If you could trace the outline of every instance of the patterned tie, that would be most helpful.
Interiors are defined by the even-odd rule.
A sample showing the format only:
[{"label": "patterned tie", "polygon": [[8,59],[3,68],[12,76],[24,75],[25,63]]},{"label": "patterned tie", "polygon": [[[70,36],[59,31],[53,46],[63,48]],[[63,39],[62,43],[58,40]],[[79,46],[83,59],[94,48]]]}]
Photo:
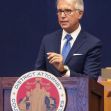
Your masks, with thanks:
[{"label": "patterned tie", "polygon": [[65,37],[66,41],[64,45],[62,50],[63,62],[65,62],[67,56],[71,48],[70,39],[71,41],[72,37],[70,34],[67,34]]}]

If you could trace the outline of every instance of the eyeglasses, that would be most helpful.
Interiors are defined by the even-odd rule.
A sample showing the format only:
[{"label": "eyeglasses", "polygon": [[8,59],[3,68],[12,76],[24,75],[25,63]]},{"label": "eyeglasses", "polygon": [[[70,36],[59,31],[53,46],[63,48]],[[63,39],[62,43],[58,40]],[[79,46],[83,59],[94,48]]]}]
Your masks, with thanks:
[{"label": "eyeglasses", "polygon": [[62,15],[63,12],[67,17],[67,15],[71,15],[73,11],[74,11],[76,10],[67,9],[61,10],[63,9],[58,9],[57,12],[58,15]]}]

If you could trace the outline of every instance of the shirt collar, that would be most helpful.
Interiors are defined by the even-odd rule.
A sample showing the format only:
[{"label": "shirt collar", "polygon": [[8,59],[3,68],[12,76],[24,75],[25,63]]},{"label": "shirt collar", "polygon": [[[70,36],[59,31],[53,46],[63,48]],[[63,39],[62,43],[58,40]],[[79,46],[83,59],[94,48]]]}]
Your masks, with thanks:
[{"label": "shirt collar", "polygon": [[[78,28],[73,32],[69,34],[72,36],[73,40],[75,40],[79,34],[81,30],[81,25],[79,24]],[[64,40],[66,35],[68,34],[70,33],[68,33],[64,30],[63,29],[62,36],[62,40]]]}]

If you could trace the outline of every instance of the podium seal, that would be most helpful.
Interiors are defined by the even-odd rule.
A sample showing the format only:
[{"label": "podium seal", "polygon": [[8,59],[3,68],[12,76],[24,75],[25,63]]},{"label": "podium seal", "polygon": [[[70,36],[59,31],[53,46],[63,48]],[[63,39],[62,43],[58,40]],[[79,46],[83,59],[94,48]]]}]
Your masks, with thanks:
[{"label": "podium seal", "polygon": [[66,103],[66,96],[64,88],[60,81],[59,82],[58,78],[48,72],[42,71],[32,71],[23,75],[17,80],[13,86],[11,93],[11,100],[10,98],[11,106],[13,111],[64,111],[64,110]]}]

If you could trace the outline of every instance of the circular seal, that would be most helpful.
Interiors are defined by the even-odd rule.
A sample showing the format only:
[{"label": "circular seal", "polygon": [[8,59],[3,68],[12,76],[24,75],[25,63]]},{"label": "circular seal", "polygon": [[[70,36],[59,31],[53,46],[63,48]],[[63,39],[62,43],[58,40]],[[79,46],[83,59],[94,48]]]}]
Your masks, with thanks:
[{"label": "circular seal", "polygon": [[64,111],[64,110],[66,103],[66,96],[64,88],[60,81],[59,82],[58,78],[48,72],[42,71],[31,71],[21,76],[15,83],[12,89],[11,94],[11,106],[13,111]]}]

